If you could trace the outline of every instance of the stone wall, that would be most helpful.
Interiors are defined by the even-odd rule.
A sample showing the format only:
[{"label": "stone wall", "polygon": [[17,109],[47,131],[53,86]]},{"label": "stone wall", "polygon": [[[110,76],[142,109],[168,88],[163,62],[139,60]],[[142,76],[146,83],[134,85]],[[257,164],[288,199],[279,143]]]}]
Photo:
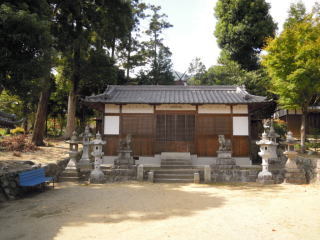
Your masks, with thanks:
[{"label": "stone wall", "polygon": [[130,169],[112,169],[104,170],[105,178],[106,178],[106,182],[116,182],[125,181],[136,180],[137,178],[137,170],[135,166],[134,168]]},{"label": "stone wall", "polygon": [[255,182],[257,178],[257,176],[260,170],[258,169],[213,169],[212,172],[211,176],[212,182]]},{"label": "stone wall", "polygon": [[307,158],[298,156],[296,160],[297,166],[305,172],[306,182],[309,183],[320,183],[320,158]]},{"label": "stone wall", "polygon": [[66,166],[70,158],[65,158],[67,159],[60,160],[55,163],[51,163],[44,165],[36,164],[31,161],[7,161],[1,164],[0,175],[0,201],[12,200],[21,197],[26,189],[19,186],[19,180],[18,173],[36,168],[44,167],[45,169],[46,176],[53,176],[56,180],[61,173],[62,173]]}]

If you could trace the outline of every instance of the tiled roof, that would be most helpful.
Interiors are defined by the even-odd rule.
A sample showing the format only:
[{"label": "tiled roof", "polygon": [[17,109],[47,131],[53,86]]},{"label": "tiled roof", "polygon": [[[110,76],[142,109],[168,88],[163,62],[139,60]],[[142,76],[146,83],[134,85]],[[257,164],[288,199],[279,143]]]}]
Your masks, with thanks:
[{"label": "tiled roof", "polygon": [[118,104],[122,103],[149,104],[229,104],[250,103],[267,102],[266,97],[251,95],[242,87],[236,86],[217,85],[213,86],[191,86],[161,85],[110,85],[103,94],[87,97],[85,98],[84,102],[89,103],[114,103]]}]

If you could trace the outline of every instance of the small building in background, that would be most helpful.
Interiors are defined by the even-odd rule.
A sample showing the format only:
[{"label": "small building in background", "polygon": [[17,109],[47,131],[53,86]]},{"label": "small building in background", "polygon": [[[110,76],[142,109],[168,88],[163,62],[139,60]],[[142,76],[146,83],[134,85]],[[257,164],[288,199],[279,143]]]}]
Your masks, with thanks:
[{"label": "small building in background", "polygon": [[[295,138],[300,138],[301,121],[302,117],[302,111],[299,109],[291,110],[281,109],[277,109],[274,115],[274,118],[282,120],[286,122],[288,130],[290,130]],[[306,121],[306,134],[309,135],[313,135],[315,129],[316,129],[320,130],[320,106],[310,106],[308,109],[308,115]]]}]

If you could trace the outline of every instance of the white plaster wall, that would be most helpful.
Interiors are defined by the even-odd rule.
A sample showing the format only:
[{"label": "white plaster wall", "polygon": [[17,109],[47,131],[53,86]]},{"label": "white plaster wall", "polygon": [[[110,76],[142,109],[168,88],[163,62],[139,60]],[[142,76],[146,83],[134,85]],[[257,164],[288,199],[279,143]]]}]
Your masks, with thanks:
[{"label": "white plaster wall", "polygon": [[204,104],[206,105],[202,105],[198,106],[198,113],[201,114],[229,114],[231,113],[231,109],[229,105],[219,104]]},{"label": "white plaster wall", "polygon": [[156,110],[194,110],[192,111],[196,110],[196,106],[195,106],[188,104],[161,104],[156,106]]},{"label": "white plaster wall", "polygon": [[118,135],[119,133],[119,127],[120,117],[118,116],[105,116],[104,119],[104,134],[114,135]]},{"label": "white plaster wall", "polygon": [[249,134],[249,128],[248,117],[233,117],[233,135],[236,136],[248,136]]},{"label": "white plaster wall", "polygon": [[125,104],[127,105],[122,105],[122,113],[154,113],[154,107],[152,105],[144,104]]},{"label": "white plaster wall", "polygon": [[142,164],[147,167],[160,167],[161,163],[160,155],[156,155],[153,157],[139,157],[139,160],[136,160],[135,163],[138,164]]},{"label": "white plaster wall", "polygon": [[120,107],[119,105],[111,104],[105,104],[105,113],[120,113]]},{"label": "white plaster wall", "polygon": [[236,114],[247,114],[248,112],[248,105],[242,104],[240,105],[234,105],[233,108],[233,113]]}]

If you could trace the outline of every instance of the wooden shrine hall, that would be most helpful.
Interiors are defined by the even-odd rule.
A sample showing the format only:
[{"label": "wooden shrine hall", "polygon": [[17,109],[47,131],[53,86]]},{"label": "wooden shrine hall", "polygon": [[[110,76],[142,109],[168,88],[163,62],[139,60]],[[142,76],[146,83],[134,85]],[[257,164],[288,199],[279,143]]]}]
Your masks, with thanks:
[{"label": "wooden shrine hall", "polygon": [[219,147],[218,135],[224,135],[226,139],[230,139],[232,144],[232,157],[246,159],[241,162],[245,165],[250,163],[250,113],[268,103],[265,97],[250,95],[244,87],[219,85],[215,86],[181,86],[169,85],[165,86],[157,85],[111,85],[101,94],[84,98],[84,103],[90,107],[98,110],[103,114],[103,118],[101,130],[105,141],[104,153],[107,159],[113,159],[117,155],[119,140],[130,134],[132,135],[132,145],[133,155],[143,162],[156,164],[157,155],[163,152],[187,152],[194,156],[194,161],[198,161],[197,164],[207,164],[212,162],[217,155],[217,151]]}]

